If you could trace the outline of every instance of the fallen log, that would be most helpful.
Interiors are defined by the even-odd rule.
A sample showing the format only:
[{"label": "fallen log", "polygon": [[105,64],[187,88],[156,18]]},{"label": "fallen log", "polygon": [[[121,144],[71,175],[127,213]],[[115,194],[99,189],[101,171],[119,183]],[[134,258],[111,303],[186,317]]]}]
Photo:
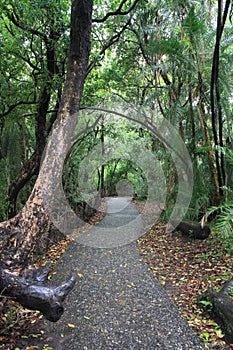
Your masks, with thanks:
[{"label": "fallen log", "polygon": [[218,293],[212,289],[207,290],[207,298],[212,304],[212,316],[216,321],[222,328],[225,335],[225,340],[231,344],[233,343],[233,299],[230,295],[231,289],[233,292],[233,279],[224,284],[222,288]]},{"label": "fallen log", "polygon": [[[31,310],[38,310],[50,321],[55,322],[59,320],[64,311],[63,302],[65,298],[74,286],[77,277],[74,275],[68,280],[64,282],[59,286],[55,287],[46,285],[51,267],[50,263],[38,269],[32,267],[32,254],[36,247],[40,241],[41,236],[39,236],[40,231],[43,232],[46,228],[48,223],[47,216],[43,211],[43,206],[34,206],[32,214],[29,210],[22,211],[15,217],[7,221],[0,224],[0,294],[3,296],[11,297],[25,307]],[[27,216],[32,217],[33,221],[27,220]]]},{"label": "fallen log", "polygon": [[5,267],[0,270],[0,289],[1,295],[11,296],[23,306],[31,310],[38,310],[43,314],[45,318],[52,322],[58,321],[64,312],[64,308],[62,303],[75,284],[76,280],[76,276],[74,275],[68,280],[64,282],[57,287],[51,286],[44,286],[47,280],[52,265],[49,262],[48,264],[39,269],[29,268],[20,273],[20,276],[14,271],[9,270]]},{"label": "fallen log", "polygon": [[189,236],[195,239],[204,239],[208,238],[211,232],[210,228],[207,226],[202,226],[202,224],[195,224],[187,222],[182,221],[176,228],[176,230],[181,231],[181,233],[187,236]]}]

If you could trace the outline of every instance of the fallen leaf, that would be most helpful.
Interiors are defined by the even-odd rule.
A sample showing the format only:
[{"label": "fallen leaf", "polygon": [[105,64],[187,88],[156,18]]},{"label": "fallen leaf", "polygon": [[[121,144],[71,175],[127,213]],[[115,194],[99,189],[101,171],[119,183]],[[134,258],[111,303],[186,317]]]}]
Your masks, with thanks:
[{"label": "fallen leaf", "polygon": [[75,328],[75,325],[70,323],[68,323],[68,327],[73,328]]}]

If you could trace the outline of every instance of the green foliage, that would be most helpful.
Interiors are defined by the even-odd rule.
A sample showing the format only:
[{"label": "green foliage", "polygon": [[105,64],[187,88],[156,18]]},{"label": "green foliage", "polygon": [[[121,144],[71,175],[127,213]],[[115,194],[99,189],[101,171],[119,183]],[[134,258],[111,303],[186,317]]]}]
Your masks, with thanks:
[{"label": "green foliage", "polygon": [[[233,237],[233,192],[232,188],[224,186],[222,189],[225,193],[225,202],[218,206],[213,206],[209,208],[206,213],[206,219],[210,217],[215,218],[214,220],[213,227],[216,235],[223,239],[229,251],[232,251]],[[228,168],[227,170],[229,183],[232,183],[232,171],[230,167],[233,163],[233,151],[225,147],[218,147],[218,151],[222,152],[225,156],[225,158],[228,163]]]},{"label": "green foliage", "polygon": [[212,215],[216,215],[216,219],[214,223],[214,227],[216,231],[216,234],[223,238],[226,242],[226,243],[229,247],[229,249],[232,249],[233,235],[233,205],[232,203],[229,203],[218,206],[216,206],[210,207],[207,211],[206,216],[207,218]]},{"label": "green foliage", "polygon": [[[43,107],[44,101],[39,105],[42,94],[45,88],[50,95],[50,109],[54,109],[58,97],[61,93],[65,71],[65,63],[69,38],[69,13],[70,4],[66,1],[24,1],[2,1],[0,5],[1,16],[0,21],[0,52],[1,56],[0,73],[1,92],[0,97],[0,118],[1,146],[0,159],[1,163],[0,180],[1,199],[0,210],[0,217],[6,219],[9,207],[7,194],[11,185],[25,163],[35,151],[36,145],[35,135],[39,108]],[[18,201],[19,209],[24,204],[31,190],[31,186],[29,182],[26,188],[21,191]],[[55,54],[53,62],[52,50]],[[51,114],[47,114],[48,121]],[[50,73],[54,68],[54,74]]]},{"label": "green foliage", "polygon": [[205,306],[206,307],[211,307],[212,309],[213,305],[212,302],[211,302],[207,300],[198,300],[198,303]]},{"label": "green foliage", "polygon": [[[209,147],[206,142],[204,130],[204,117],[206,120],[211,143],[213,137],[209,112],[209,86],[215,37],[216,7],[211,3],[207,4],[200,0],[190,1],[161,1],[141,0],[130,14],[107,17],[106,21],[100,23],[95,20],[104,17],[107,12],[116,10],[122,2],[115,0],[110,2],[97,0],[94,5],[92,40],[90,63],[97,63],[87,77],[82,103],[84,105],[95,105],[115,99],[152,107],[172,124],[181,134],[193,160],[194,178],[193,194],[188,217],[195,220],[206,213],[214,190],[208,156]],[[35,116],[38,109],[38,101],[42,90],[46,86],[51,94],[49,109],[53,109],[63,87],[66,65],[66,60],[69,37],[69,25],[70,3],[64,0],[58,1],[15,1],[3,0],[0,5],[2,15],[0,23],[1,34],[0,41],[1,62],[0,67],[0,80],[1,86],[0,111],[2,115],[16,105],[6,116],[1,130],[2,152],[0,178],[1,200],[0,216],[6,217],[8,203],[6,197],[9,187],[22,166],[35,149]],[[178,188],[177,178],[174,174],[174,184],[170,187],[169,180],[171,176],[172,161],[164,146],[145,131],[140,134],[138,125],[131,129],[121,120],[112,124],[110,115],[105,127],[105,141],[120,139],[132,142],[141,141],[158,157],[169,185],[167,202],[169,213],[175,201]],[[223,130],[223,140],[232,134],[232,80],[228,74],[233,64],[232,45],[232,26],[227,23],[221,43],[221,49],[219,81],[224,119]],[[104,181],[107,193],[114,193],[117,183],[122,179],[126,179],[133,185],[135,192],[143,196],[147,196],[148,188],[144,174],[131,159],[127,151],[122,148],[125,157],[117,157],[104,164]],[[63,183],[71,199],[74,203],[81,199],[77,174],[80,163],[100,141],[100,133],[95,130],[75,146],[64,168]],[[232,170],[233,163],[228,149],[218,148],[219,153],[224,155],[228,180],[228,196],[233,185]],[[52,78],[48,71],[48,62],[45,51],[49,47],[54,47],[56,56],[55,68],[59,72]],[[225,224],[224,235],[230,232],[229,219],[230,212],[225,211],[225,221],[221,218]],[[97,187],[99,187],[100,165],[93,176]],[[134,1],[127,1],[120,10],[125,11],[132,5]],[[22,194],[22,204],[30,189],[30,185]],[[20,23],[15,23],[12,19],[13,14],[16,20],[20,19]],[[129,19],[131,19],[126,29],[122,30]],[[203,116],[200,111],[205,111]],[[48,113],[47,120],[51,117]]]},{"label": "green foliage", "polygon": [[[83,199],[79,189],[80,185],[79,181],[80,169],[86,169],[85,161],[87,163],[88,169],[86,179],[87,188],[99,191],[103,190],[106,195],[117,195],[117,184],[123,179],[127,180],[132,186],[133,194],[137,193],[138,197],[146,197],[148,193],[148,187],[146,179],[142,169],[136,164],[136,160],[131,160],[134,155],[133,144],[137,145],[136,150],[141,147],[152,147],[153,141],[151,135],[147,134],[147,140],[140,136],[141,131],[138,126],[118,118],[115,120],[110,116],[106,115],[104,121],[104,147],[109,148],[111,155],[110,160],[108,160],[108,154],[101,154],[102,150],[101,139],[101,125],[98,125],[96,129],[84,138],[74,146],[69,158],[66,163],[63,175],[63,181],[66,192],[69,199],[73,205]],[[102,170],[104,173],[104,188],[101,188],[100,178]]]}]

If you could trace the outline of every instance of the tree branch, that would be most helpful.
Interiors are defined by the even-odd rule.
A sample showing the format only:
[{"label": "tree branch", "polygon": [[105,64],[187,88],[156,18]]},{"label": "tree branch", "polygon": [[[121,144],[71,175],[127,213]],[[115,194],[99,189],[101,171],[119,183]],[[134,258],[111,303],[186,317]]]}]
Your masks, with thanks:
[{"label": "tree branch", "polygon": [[99,53],[97,57],[90,63],[87,69],[87,75],[89,74],[96,64],[98,60],[98,57],[104,54],[106,50],[112,46],[114,44],[119,41],[120,37],[125,30],[126,30],[128,26],[131,22],[131,17],[122,28],[119,32],[112,37],[107,44],[105,44],[101,51]]},{"label": "tree branch", "polygon": [[126,11],[122,11],[122,9],[123,5],[129,0],[122,0],[122,1],[117,10],[116,11],[112,11],[108,13],[101,19],[93,19],[92,23],[101,23],[105,22],[108,18],[112,16],[121,15],[121,16],[129,14],[136,6],[137,4],[140,0],[135,0],[135,1],[131,7],[127,10]]},{"label": "tree branch", "polygon": [[9,107],[8,110],[0,115],[0,119],[6,116],[11,113],[14,109],[21,105],[28,105],[37,104],[37,101],[33,100],[35,101],[20,101]]},{"label": "tree branch", "polygon": [[18,276],[5,268],[1,268],[0,273],[0,290],[2,294],[12,297],[23,306],[31,310],[38,310],[43,314],[45,318],[52,322],[57,322],[65,311],[62,303],[68,294],[74,287],[77,278],[74,274],[69,280],[62,282],[58,287],[48,286],[44,286],[47,280],[52,265],[49,263],[39,269],[29,268],[24,271],[24,277]]},{"label": "tree branch", "polygon": [[147,64],[148,65],[150,66],[151,65],[151,61],[145,50],[145,48],[144,48],[141,40],[140,37],[139,33],[133,28],[131,28],[131,31],[135,34],[138,41],[139,46],[143,57],[145,61]]},{"label": "tree branch", "polygon": [[16,26],[24,31],[27,31],[31,33],[32,34],[34,34],[43,38],[46,40],[47,40],[47,38],[46,34],[42,32],[32,28],[28,28],[24,25],[21,22],[20,24],[20,19],[14,7],[11,2],[12,9],[13,11],[13,13],[10,13],[7,7],[5,5],[4,8],[6,12],[6,15],[11,22]]}]

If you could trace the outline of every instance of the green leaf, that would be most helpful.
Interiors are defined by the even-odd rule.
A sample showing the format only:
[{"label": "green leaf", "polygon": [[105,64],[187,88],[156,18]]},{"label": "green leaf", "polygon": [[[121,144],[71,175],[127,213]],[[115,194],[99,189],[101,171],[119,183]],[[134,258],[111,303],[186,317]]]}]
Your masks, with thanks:
[{"label": "green leaf", "polygon": [[200,334],[200,338],[203,339],[208,340],[210,338],[210,334],[208,332],[204,332]]}]

